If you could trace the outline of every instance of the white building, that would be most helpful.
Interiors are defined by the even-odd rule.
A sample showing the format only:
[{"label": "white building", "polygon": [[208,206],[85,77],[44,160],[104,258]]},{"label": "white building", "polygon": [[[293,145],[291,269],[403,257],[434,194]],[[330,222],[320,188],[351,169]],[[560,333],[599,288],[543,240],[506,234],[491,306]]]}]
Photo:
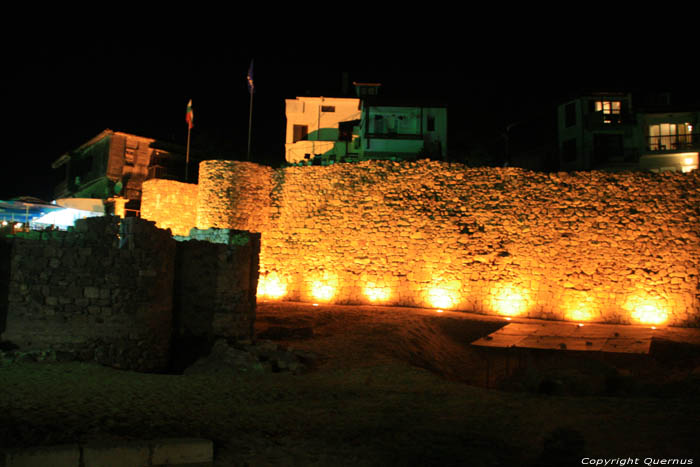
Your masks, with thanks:
[{"label": "white building", "polygon": [[372,159],[414,160],[423,156],[446,160],[447,148],[447,107],[443,104],[432,102],[418,102],[414,99],[387,99],[379,96],[380,83],[354,83],[358,98],[299,97],[286,100],[286,116],[287,120],[285,152],[286,161],[291,164],[304,163],[325,164],[343,161],[348,162]]},{"label": "white building", "polygon": [[285,155],[287,162],[292,163],[302,162],[335,150],[337,142],[352,142],[352,127],[358,123],[361,117],[360,98],[299,97],[285,100],[287,125],[286,130]]}]

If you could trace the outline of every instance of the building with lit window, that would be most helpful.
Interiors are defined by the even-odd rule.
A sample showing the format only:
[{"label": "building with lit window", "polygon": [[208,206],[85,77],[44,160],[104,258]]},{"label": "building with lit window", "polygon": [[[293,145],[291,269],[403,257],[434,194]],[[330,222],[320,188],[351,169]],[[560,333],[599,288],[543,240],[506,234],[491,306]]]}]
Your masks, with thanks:
[{"label": "building with lit window", "polygon": [[698,153],[700,149],[697,126],[700,115],[700,110],[671,105],[670,95],[663,95],[653,101],[634,102],[631,93],[589,93],[567,101],[558,106],[557,117],[557,139],[559,158],[559,165],[562,170],[627,170],[642,169],[656,171],[674,170],[688,171],[698,168]]},{"label": "building with lit window", "polygon": [[285,158],[288,163],[326,164],[336,162],[348,162],[373,159],[412,160],[423,157],[444,160],[447,155],[447,107],[441,103],[381,97],[379,93],[380,84],[375,83],[355,83],[357,98],[300,97],[286,100],[286,133]]}]

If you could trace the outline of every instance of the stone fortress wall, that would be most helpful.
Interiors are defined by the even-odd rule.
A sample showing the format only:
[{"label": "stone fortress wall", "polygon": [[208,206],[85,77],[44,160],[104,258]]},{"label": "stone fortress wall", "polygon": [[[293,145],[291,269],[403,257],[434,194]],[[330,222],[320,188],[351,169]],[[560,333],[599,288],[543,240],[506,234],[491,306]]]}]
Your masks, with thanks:
[{"label": "stone fortress wall", "polygon": [[259,235],[245,232],[226,231],[223,239],[221,230],[198,232],[186,241],[176,241],[169,231],[157,228],[154,222],[141,219],[106,216],[80,219],[73,230],[34,232],[0,240],[0,337],[23,351],[59,351],[71,359],[94,361],[111,366],[140,371],[163,371],[170,368],[173,360],[188,361],[197,356],[194,346],[204,347],[217,337],[252,339],[255,314],[255,293],[258,277]]},{"label": "stone fortress wall", "polygon": [[[248,162],[204,161],[200,165],[195,228],[235,228],[261,233],[259,298],[344,303],[401,305],[474,311],[481,313],[581,321],[695,326],[699,325],[700,173],[590,172],[543,174],[516,168],[472,168],[459,164],[423,160],[415,162],[369,161],[357,163],[273,169]],[[149,190],[170,190],[166,185],[144,185],[144,202]],[[178,182],[166,182],[177,190]]]}]

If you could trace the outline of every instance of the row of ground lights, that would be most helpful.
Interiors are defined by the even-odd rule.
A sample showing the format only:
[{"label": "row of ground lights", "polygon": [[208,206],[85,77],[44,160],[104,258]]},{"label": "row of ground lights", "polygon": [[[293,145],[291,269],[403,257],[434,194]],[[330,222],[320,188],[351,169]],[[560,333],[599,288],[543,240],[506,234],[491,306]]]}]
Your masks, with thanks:
[{"label": "row of ground lights", "polygon": [[[508,317],[524,316],[532,305],[529,292],[511,284],[496,285],[491,291],[489,305],[497,314]],[[636,295],[630,297],[623,307],[637,323],[659,325],[668,320],[668,312],[660,301],[650,297]],[[456,307],[463,298],[457,281],[453,281],[444,286],[434,286],[429,288],[424,296],[426,302],[436,309],[450,309]],[[563,304],[565,319],[573,321],[592,321],[595,317],[595,305],[591,296],[580,291],[567,298]],[[258,297],[276,300],[284,298],[287,294],[287,284],[274,272],[260,278],[257,293]],[[310,295],[319,302],[331,302],[335,296],[338,286],[338,278],[326,275],[319,280],[311,282]],[[391,288],[369,281],[362,291],[370,303],[379,304],[388,302],[391,297]]]}]

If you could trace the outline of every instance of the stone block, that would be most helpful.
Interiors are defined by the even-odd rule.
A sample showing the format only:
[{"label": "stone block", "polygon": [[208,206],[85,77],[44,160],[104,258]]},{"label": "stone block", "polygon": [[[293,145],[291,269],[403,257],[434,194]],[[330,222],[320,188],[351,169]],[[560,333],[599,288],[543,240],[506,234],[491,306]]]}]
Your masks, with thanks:
[{"label": "stone block", "polygon": [[210,440],[194,438],[172,438],[170,439],[159,439],[151,441],[152,453],[152,465],[156,466],[161,465],[198,464],[205,465],[213,462],[213,442]]},{"label": "stone block", "polygon": [[84,290],[84,297],[87,298],[99,298],[100,296],[100,290],[96,287],[85,287]]},{"label": "stone block", "polygon": [[79,467],[80,459],[80,446],[71,444],[69,445],[61,445],[40,447],[36,447],[14,450],[0,451],[0,466],[7,467]]},{"label": "stone block", "polygon": [[115,443],[106,441],[104,442],[90,442],[83,447],[83,458],[85,466],[96,467],[106,467],[149,466],[150,448],[148,443],[140,441]]}]

